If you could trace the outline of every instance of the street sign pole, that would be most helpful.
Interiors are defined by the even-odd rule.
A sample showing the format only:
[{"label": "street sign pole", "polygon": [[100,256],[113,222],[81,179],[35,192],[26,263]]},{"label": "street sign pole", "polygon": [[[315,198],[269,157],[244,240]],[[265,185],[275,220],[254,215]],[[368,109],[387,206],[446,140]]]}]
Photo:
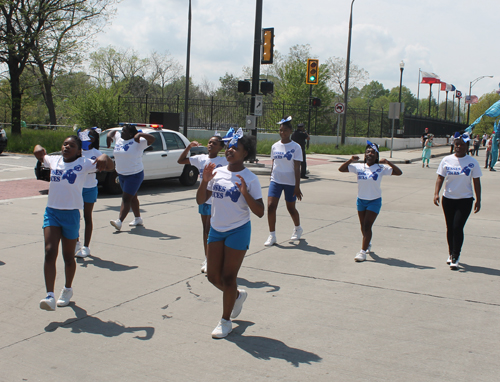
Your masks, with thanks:
[{"label": "street sign pole", "polygon": [[389,104],[389,116],[388,114],[389,119],[392,119],[391,140],[391,147],[390,158],[392,158],[393,150],[394,129],[395,119],[399,120],[401,108],[401,103],[397,103],[393,102]]},{"label": "street sign pole", "polygon": [[338,150],[339,140],[339,135],[340,119],[340,114],[336,114],[338,115],[337,122],[337,142],[336,147]]}]

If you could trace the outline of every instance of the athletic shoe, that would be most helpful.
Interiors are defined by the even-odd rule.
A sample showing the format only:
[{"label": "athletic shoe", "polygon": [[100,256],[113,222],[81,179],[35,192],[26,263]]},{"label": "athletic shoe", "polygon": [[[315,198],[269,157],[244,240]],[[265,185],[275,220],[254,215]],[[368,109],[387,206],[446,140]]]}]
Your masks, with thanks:
[{"label": "athletic shoe", "polygon": [[362,262],[366,260],[366,251],[361,250],[355,257],[354,260],[357,262]]},{"label": "athletic shoe", "polygon": [[263,244],[266,246],[270,246],[274,245],[277,241],[276,236],[272,235],[269,235],[269,236],[265,243]]},{"label": "athletic shoe", "polygon": [[303,232],[303,230],[300,226],[299,228],[294,228],[293,235],[292,233],[291,240],[298,240],[300,239]]},{"label": "athletic shoe", "polygon": [[118,220],[111,220],[110,223],[117,231],[120,231],[122,227],[122,223],[120,219],[116,219]]},{"label": "athletic shoe", "polygon": [[82,249],[82,245],[80,241],[78,241],[76,242],[75,251],[75,256],[78,256],[78,254],[81,250]]},{"label": "athletic shoe", "polygon": [[80,252],[78,252],[75,256],[80,258],[84,258],[90,255],[90,251],[89,247],[87,247],[83,246]]},{"label": "athletic shoe", "polygon": [[447,264],[450,265],[452,261],[451,255],[450,255],[447,260]]},{"label": "athletic shoe", "polygon": [[216,327],[213,331],[212,334],[212,338],[214,338],[218,339],[226,337],[232,330],[232,324],[231,320],[226,320],[222,318],[221,319]]},{"label": "athletic shoe", "polygon": [[453,260],[450,264],[450,269],[453,270],[458,270],[459,266],[459,263],[458,258],[454,263]]},{"label": "athletic shoe", "polygon": [[135,217],[133,221],[129,223],[129,226],[136,226],[141,225],[141,226],[143,225],[143,221],[142,217]]},{"label": "athletic shoe", "polygon": [[245,301],[247,297],[247,293],[245,290],[239,289],[238,292],[239,292],[239,296],[236,300],[233,309],[231,313],[231,318],[235,318],[238,317],[241,312],[243,304]]},{"label": "athletic shoe", "polygon": [[201,273],[206,273],[207,271],[207,261],[206,258],[202,264],[201,269]]},{"label": "athletic shoe", "polygon": [[371,252],[372,245],[371,242],[370,242],[366,251],[365,250],[366,253]]},{"label": "athletic shoe", "polygon": [[47,297],[41,300],[40,303],[40,308],[44,310],[51,311],[55,311],[56,306],[56,302],[54,297],[50,296],[47,296]]},{"label": "athletic shoe", "polygon": [[60,295],[58,300],[57,301],[57,305],[58,307],[62,307],[67,306],[70,302],[71,297],[73,296],[73,292],[72,289],[69,289],[63,288]]}]

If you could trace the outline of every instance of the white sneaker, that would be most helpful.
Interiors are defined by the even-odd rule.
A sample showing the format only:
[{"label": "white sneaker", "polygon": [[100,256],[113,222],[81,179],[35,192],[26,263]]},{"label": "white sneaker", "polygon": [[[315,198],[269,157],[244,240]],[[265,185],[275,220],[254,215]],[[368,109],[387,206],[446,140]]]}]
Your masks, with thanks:
[{"label": "white sneaker", "polygon": [[450,269],[453,270],[458,270],[459,268],[459,263],[458,258],[455,262],[451,262],[450,265]]},{"label": "white sneaker", "polygon": [[80,252],[76,253],[75,256],[75,257],[84,258],[90,255],[90,251],[89,247],[83,246]]},{"label": "white sneaker", "polygon": [[276,236],[274,235],[269,235],[269,236],[265,243],[263,244],[266,246],[270,246],[274,245],[277,241]]},{"label": "white sneaker", "polygon": [[221,319],[216,327],[213,331],[212,334],[212,338],[214,338],[218,339],[226,337],[232,330],[232,324],[231,320],[226,320],[222,318]]},{"label": "white sneaker", "polygon": [[451,255],[450,254],[447,260],[447,264],[450,265],[452,261]]},{"label": "white sneaker", "polygon": [[357,262],[362,262],[366,260],[366,252],[362,250],[355,256],[354,260]]},{"label": "white sneaker", "polygon": [[135,217],[134,220],[129,223],[129,226],[136,226],[141,225],[141,226],[143,225],[143,221],[142,217]]},{"label": "white sneaker", "polygon": [[367,253],[370,252],[371,252],[372,244],[371,242],[370,242],[366,251]]},{"label": "white sneaker", "polygon": [[300,239],[303,232],[303,230],[300,226],[297,230],[297,228],[294,228],[293,235],[292,233],[291,240],[298,240]]},{"label": "white sneaker", "polygon": [[62,307],[67,306],[70,302],[71,297],[73,296],[73,292],[72,289],[69,289],[63,288],[60,295],[58,300],[57,301],[57,305],[58,307]]},{"label": "white sneaker", "polygon": [[47,297],[41,300],[40,303],[40,308],[44,310],[51,311],[55,311],[56,306],[56,302],[53,296],[48,296]]},{"label": "white sneaker", "polygon": [[207,271],[207,261],[206,258],[202,264],[201,269],[201,273],[206,273]]},{"label": "white sneaker", "polygon": [[238,290],[239,294],[239,296],[236,300],[230,317],[232,318],[236,318],[241,312],[243,304],[245,301],[247,297],[247,293],[246,291],[241,289],[242,290]]},{"label": "white sneaker", "polygon": [[78,254],[81,250],[82,249],[82,245],[80,241],[78,241],[76,242],[75,251],[75,256],[78,256]]},{"label": "white sneaker", "polygon": [[111,220],[110,223],[117,231],[120,231],[122,227],[122,223],[120,219],[116,219],[118,220]]}]

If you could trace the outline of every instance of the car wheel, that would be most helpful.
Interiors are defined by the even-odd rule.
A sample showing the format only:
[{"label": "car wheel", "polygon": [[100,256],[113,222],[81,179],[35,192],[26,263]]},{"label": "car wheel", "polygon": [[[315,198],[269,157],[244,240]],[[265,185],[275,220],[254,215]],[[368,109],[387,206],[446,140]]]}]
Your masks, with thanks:
[{"label": "car wheel", "polygon": [[107,174],[103,187],[108,193],[116,195],[117,194],[121,194],[122,190],[119,181],[118,175],[116,171],[112,171]]},{"label": "car wheel", "polygon": [[197,168],[191,165],[185,165],[183,172],[179,178],[180,183],[185,186],[191,186],[195,184],[198,178],[199,172]]}]

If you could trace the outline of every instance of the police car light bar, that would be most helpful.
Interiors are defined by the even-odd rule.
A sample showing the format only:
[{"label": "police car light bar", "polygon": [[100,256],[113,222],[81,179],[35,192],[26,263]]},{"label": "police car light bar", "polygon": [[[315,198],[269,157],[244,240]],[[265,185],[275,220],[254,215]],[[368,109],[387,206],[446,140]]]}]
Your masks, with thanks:
[{"label": "police car light bar", "polygon": [[162,129],[163,127],[163,125],[159,124],[152,124],[134,123],[120,122],[119,124],[120,126],[127,125],[127,124],[133,126],[139,127],[143,127],[157,129]]}]

